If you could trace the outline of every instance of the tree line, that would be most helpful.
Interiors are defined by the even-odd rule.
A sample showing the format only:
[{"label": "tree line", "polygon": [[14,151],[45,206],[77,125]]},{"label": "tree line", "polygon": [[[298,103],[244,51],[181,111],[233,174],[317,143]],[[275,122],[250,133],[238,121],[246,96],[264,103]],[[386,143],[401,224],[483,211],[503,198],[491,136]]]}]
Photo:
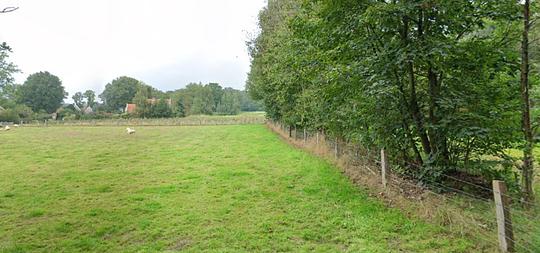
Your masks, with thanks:
[{"label": "tree line", "polygon": [[256,111],[263,110],[261,104],[251,99],[246,92],[230,88],[224,88],[216,83],[211,83],[204,85],[200,83],[190,83],[185,88],[164,92],[150,86],[136,79],[130,77],[122,76],[107,84],[104,91],[99,96],[103,103],[103,110],[110,113],[120,113],[126,106],[126,104],[136,104],[136,116],[143,117],[182,117],[192,115],[199,115],[203,114],[208,115],[218,114],[223,115],[234,115],[244,111]]},{"label": "tree line", "polygon": [[[185,88],[174,91],[163,92],[137,79],[125,76],[118,77],[106,85],[104,90],[98,97],[94,91],[76,92],[72,97],[74,104],[63,104],[68,95],[63,86],[60,78],[48,72],[40,72],[29,75],[23,84],[15,84],[12,75],[19,72],[17,66],[10,62],[8,58],[11,48],[4,44],[0,49],[0,122],[13,122],[51,119],[51,115],[55,115],[57,119],[94,119],[120,117],[162,118],[175,117],[182,117],[199,114],[209,114],[233,115],[245,111],[255,111],[262,110],[262,105],[248,97],[246,92],[230,88],[222,88],[217,82],[205,85],[199,84],[189,84]],[[136,110],[131,113],[126,113],[126,104],[136,104]]]},{"label": "tree line", "polygon": [[[461,168],[488,179],[499,178],[518,185],[518,176],[524,178],[521,190],[530,197],[532,170],[531,156],[526,159],[524,166],[519,166],[522,175],[515,175],[515,163],[506,151],[511,148],[524,148],[531,138],[524,139],[526,104],[531,100],[533,129],[539,115],[537,110],[540,54],[538,43],[540,28],[524,18],[524,4],[513,0],[487,1],[466,0],[450,1],[388,1],[354,0],[325,1],[271,0],[259,16],[260,34],[248,43],[252,60],[252,66],[247,85],[248,92],[255,98],[263,101],[268,117],[294,127],[319,130],[369,148],[384,148],[390,151],[397,166],[395,170],[424,182],[444,182],[444,176],[461,173]],[[522,45],[526,29],[530,29],[531,41],[524,44],[529,50],[530,62],[523,66]],[[538,20],[538,0],[529,7],[532,19]],[[524,70],[530,70],[525,83],[520,77]],[[521,95],[532,86],[531,97]]]}]

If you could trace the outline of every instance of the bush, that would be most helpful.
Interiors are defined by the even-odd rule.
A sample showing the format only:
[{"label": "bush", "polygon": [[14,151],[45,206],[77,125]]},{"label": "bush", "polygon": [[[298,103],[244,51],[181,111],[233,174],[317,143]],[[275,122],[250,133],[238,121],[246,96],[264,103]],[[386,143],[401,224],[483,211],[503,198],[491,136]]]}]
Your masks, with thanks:
[{"label": "bush", "polygon": [[172,110],[165,100],[166,99],[161,99],[156,105],[152,105],[150,109],[150,113],[149,117],[152,118],[169,118],[173,116],[173,114]]},{"label": "bush", "polygon": [[25,120],[29,120],[32,118],[33,112],[31,108],[25,105],[16,105],[14,108],[14,110],[18,115],[20,119]]},{"label": "bush", "polygon": [[16,111],[12,109],[8,109],[6,110],[0,111],[0,122],[11,122],[18,123],[20,120],[20,118]]},{"label": "bush", "polygon": [[73,106],[67,106],[69,107],[64,107],[57,110],[58,116],[57,114],[57,119],[60,120],[74,120],[79,119],[80,115],[80,111],[79,113]]},{"label": "bush", "polygon": [[43,121],[45,120],[49,120],[51,119],[51,115],[42,110],[38,112],[33,114],[32,117],[33,120]]}]

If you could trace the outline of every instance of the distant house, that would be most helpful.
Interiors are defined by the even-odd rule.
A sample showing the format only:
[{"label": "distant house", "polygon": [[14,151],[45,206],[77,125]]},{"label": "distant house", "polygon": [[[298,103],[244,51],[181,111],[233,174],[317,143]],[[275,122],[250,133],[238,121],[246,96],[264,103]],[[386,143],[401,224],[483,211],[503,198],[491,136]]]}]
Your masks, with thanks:
[{"label": "distant house", "polygon": [[73,103],[72,105],[75,110],[82,113],[83,114],[92,114],[94,113],[93,109],[89,106],[85,106],[85,107],[81,109],[76,103]]},{"label": "distant house", "polygon": [[[129,114],[134,113],[136,112],[137,106],[136,104],[126,104],[126,108],[125,106],[124,112]],[[151,105],[155,105],[161,100],[159,99],[153,98],[151,99],[147,99],[147,103]],[[172,107],[172,99],[165,99],[166,102],[169,107]]]},{"label": "distant house", "polygon": [[125,111],[124,109],[125,113],[130,113],[128,114],[134,113],[136,112],[136,108],[137,108],[136,104],[126,104]]},{"label": "distant house", "polygon": [[92,108],[88,106],[89,107],[86,107],[83,111],[84,114],[93,114],[94,112]]}]

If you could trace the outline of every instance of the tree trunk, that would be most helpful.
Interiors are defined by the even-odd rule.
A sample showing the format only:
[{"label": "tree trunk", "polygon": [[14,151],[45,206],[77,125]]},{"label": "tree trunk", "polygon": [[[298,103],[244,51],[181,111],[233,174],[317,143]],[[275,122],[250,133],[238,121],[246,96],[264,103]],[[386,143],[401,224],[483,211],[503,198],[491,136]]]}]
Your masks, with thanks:
[{"label": "tree trunk", "polygon": [[[409,78],[410,90],[410,103],[408,106],[411,113],[412,118],[417,130],[418,135],[420,138],[423,150],[426,155],[431,153],[430,141],[426,133],[423,121],[423,117],[419,107],[418,102],[416,88],[416,80],[414,70],[414,64],[412,59],[408,59],[407,70]],[[401,35],[403,43],[404,43],[406,47],[409,43],[409,20],[406,16],[403,19],[403,30]]]},{"label": "tree trunk", "polygon": [[410,110],[412,115],[413,120],[415,123],[422,145],[425,154],[431,154],[432,152],[431,144],[426,132],[423,121],[423,117],[418,105],[418,102],[416,92],[416,80],[414,76],[414,66],[412,62],[410,62],[406,65],[408,65],[409,76],[410,78],[411,92]]},{"label": "tree trunk", "polygon": [[522,183],[522,190],[524,199],[526,203],[530,203],[534,198],[532,183],[533,179],[533,151],[534,143],[531,125],[530,113],[529,82],[529,71],[530,67],[529,62],[529,40],[530,18],[530,0],[526,0],[523,7],[524,21],[524,26],[522,42],[521,55],[522,60],[521,65],[521,80],[520,80],[522,104],[522,128],[525,140],[525,146],[523,152]]},{"label": "tree trunk", "polygon": [[438,111],[439,107],[437,101],[440,97],[441,88],[440,85],[440,81],[430,64],[428,68],[429,96],[429,114],[430,122],[432,126],[429,130],[429,135],[431,146],[432,154],[430,155],[435,156],[435,164],[446,166],[449,164],[449,154],[446,140],[446,136],[437,128],[440,122],[439,113]]},{"label": "tree trunk", "polygon": [[[416,165],[422,166],[423,164],[423,160],[421,155],[418,149],[417,144],[412,134],[408,120],[409,115],[408,107],[401,106],[401,110],[402,116],[402,121],[403,127],[408,138],[412,149],[415,155],[416,159]],[[403,83],[400,78],[397,72],[398,71],[393,71],[399,86],[399,90],[401,94],[402,102],[403,105],[407,105],[409,104],[404,87]]]}]

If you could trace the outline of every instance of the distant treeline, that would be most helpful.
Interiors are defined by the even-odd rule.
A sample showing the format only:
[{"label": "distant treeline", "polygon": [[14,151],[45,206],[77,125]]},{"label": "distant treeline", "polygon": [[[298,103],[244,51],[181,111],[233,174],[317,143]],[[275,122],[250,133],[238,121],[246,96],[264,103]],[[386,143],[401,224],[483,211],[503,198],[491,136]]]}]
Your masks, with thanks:
[{"label": "distant treeline", "polygon": [[176,105],[183,108],[185,115],[197,115],[201,114],[210,115],[214,114],[225,115],[235,115],[242,111],[262,111],[263,109],[262,103],[252,100],[245,91],[242,91],[231,88],[222,88],[218,83],[211,83],[204,85],[202,84],[190,83],[185,88],[170,92],[165,93],[165,96],[172,98]]},{"label": "distant treeline", "polygon": [[[16,122],[33,120],[62,119],[70,119],[132,118],[136,117],[149,118],[159,118],[180,117],[203,114],[208,115],[216,114],[225,115],[233,115],[243,111],[256,111],[263,110],[261,104],[250,99],[246,92],[229,88],[222,88],[218,83],[202,84],[189,84],[185,88],[173,91],[164,92],[133,78],[124,76],[117,78],[106,85],[105,89],[99,96],[102,102],[98,101],[95,92],[91,90],[75,93],[72,97],[74,104],[67,104],[63,102],[68,95],[63,86],[60,78],[48,72],[40,72],[30,75],[24,83],[20,85],[14,83],[11,75],[18,72],[17,67],[8,61],[9,48],[0,47],[0,61],[4,67],[0,69],[0,122]],[[131,105],[132,111],[128,111],[128,103],[136,106]]]},{"label": "distant treeline", "polygon": [[100,97],[103,102],[102,107],[97,109],[112,113],[116,113],[125,112],[126,104],[135,104],[136,108],[133,116],[148,118],[152,118],[159,117],[163,118],[172,117],[182,117],[190,115],[198,115],[202,114],[207,115],[217,114],[224,115],[232,115],[237,114],[242,111],[255,111],[262,110],[261,104],[254,101],[249,98],[246,92],[229,88],[224,88],[216,83],[212,83],[204,85],[200,83],[193,83],[189,84],[184,88],[173,91],[163,92],[135,79],[126,76],[117,78],[107,85]]}]

